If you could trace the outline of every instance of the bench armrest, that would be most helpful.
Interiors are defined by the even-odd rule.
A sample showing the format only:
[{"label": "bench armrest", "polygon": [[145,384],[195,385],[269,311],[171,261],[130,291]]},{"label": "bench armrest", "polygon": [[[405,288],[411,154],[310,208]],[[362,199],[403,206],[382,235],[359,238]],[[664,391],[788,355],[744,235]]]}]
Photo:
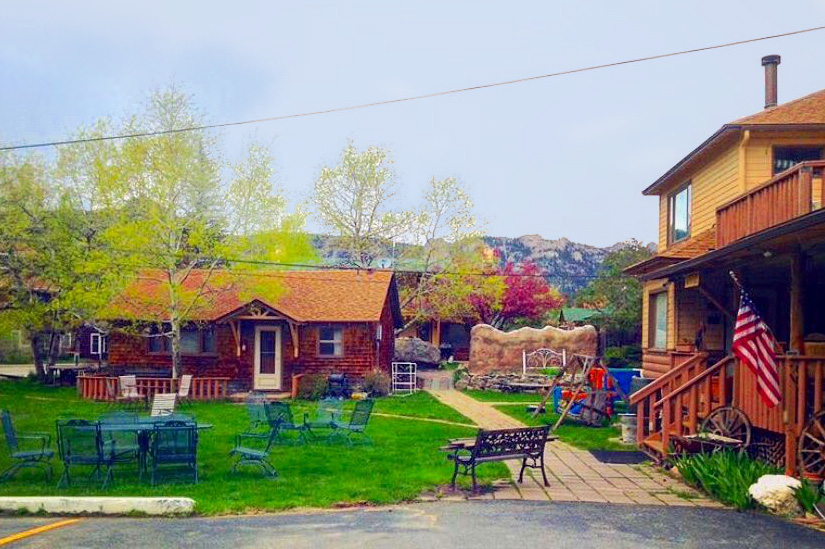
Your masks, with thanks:
[{"label": "bench armrest", "polygon": [[29,432],[29,433],[16,435],[19,441],[40,441],[41,451],[45,451],[50,444],[51,439],[51,435],[47,433],[38,433]]}]

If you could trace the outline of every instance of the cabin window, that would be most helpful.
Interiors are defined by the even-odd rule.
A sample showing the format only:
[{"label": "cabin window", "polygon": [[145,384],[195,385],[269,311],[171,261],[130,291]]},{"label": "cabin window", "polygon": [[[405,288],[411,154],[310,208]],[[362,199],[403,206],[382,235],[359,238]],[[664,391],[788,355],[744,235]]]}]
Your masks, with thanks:
[{"label": "cabin window", "polygon": [[668,202],[669,218],[669,242],[672,243],[678,242],[690,236],[691,228],[691,197],[692,187],[689,182],[669,196]]},{"label": "cabin window", "polygon": [[99,356],[105,354],[107,349],[107,345],[106,336],[102,334],[96,333],[92,333],[90,336],[90,354]]},{"label": "cabin window", "polygon": [[667,323],[668,301],[667,292],[659,292],[650,296],[650,337],[653,349],[665,349],[667,346]]},{"label": "cabin window", "polygon": [[319,327],[319,349],[318,354],[321,356],[333,356],[338,357],[343,355],[343,331],[341,327],[329,326]]},{"label": "cabin window", "polygon": [[[180,349],[182,354],[212,354],[216,352],[216,343],[214,329],[210,327],[202,329],[195,329],[189,328],[181,330]],[[166,336],[153,335],[149,340],[149,351],[153,353],[171,353],[171,339]]]},{"label": "cabin window", "polygon": [[778,174],[788,169],[801,162],[823,160],[823,147],[815,146],[778,146],[773,148],[773,175]]}]

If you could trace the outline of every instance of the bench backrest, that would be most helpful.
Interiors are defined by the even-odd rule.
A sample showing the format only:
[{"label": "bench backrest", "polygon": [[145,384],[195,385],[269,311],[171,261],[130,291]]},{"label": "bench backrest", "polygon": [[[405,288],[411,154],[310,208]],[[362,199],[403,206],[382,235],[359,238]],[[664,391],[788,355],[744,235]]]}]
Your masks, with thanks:
[{"label": "bench backrest", "polygon": [[479,430],[473,452],[475,459],[519,454],[538,454],[542,452],[547,441],[550,425],[543,426],[498,430]]}]

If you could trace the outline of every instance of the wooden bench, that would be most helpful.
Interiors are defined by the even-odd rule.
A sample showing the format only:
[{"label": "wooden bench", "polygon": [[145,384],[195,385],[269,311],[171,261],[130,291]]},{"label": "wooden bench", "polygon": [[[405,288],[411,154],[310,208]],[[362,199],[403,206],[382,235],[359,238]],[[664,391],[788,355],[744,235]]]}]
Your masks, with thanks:
[{"label": "wooden bench", "polygon": [[522,483],[524,470],[528,467],[541,469],[545,486],[549,485],[544,468],[544,444],[559,437],[549,435],[550,426],[546,426],[498,430],[479,430],[475,439],[454,439],[440,449],[451,453],[446,457],[454,463],[454,473],[450,484],[455,490],[456,479],[462,467],[465,475],[470,474],[473,481],[473,490],[477,490],[476,466],[481,463],[521,459],[522,465],[517,482]]}]

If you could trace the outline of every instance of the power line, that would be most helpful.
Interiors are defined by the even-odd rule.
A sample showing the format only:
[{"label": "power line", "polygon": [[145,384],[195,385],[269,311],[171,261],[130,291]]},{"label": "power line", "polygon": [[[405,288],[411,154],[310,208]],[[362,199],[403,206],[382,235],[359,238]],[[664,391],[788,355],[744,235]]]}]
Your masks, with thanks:
[{"label": "power line", "polygon": [[167,130],[139,132],[124,134],[37,143],[0,147],[0,151],[5,151],[114,140],[155,136],[267,122],[287,119],[320,115],[430,98],[514,84],[590,71],[688,54],[740,45],[823,30],[825,26],[820,26],[790,32],[691,49],[602,64],[586,67],[498,82],[490,83],[420,95],[335,108],[242,121],[193,126]]}]

